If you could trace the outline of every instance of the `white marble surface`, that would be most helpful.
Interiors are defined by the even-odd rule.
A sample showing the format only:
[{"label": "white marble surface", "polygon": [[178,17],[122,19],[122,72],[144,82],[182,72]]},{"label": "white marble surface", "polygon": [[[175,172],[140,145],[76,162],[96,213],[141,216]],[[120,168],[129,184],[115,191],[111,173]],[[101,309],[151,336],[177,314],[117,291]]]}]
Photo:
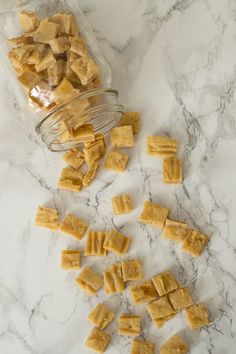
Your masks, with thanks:
[{"label": "white marble surface", "polygon": [[[235,181],[236,139],[235,109],[236,105],[236,0],[80,0],[82,5],[108,59],[114,73],[114,87],[121,90],[121,100],[128,109],[141,111],[142,130],[136,141],[135,149],[129,150],[130,161],[127,171],[121,175],[100,171],[96,182],[78,195],[56,190],[56,184],[59,173],[63,165],[58,154],[48,152],[25,119],[20,114],[5,73],[1,70],[0,93],[0,229],[1,244],[0,251],[0,354],[84,354],[89,353],[83,346],[83,341],[91,326],[86,320],[87,313],[99,301],[103,300],[113,308],[117,314],[126,311],[142,314],[142,336],[155,342],[157,354],[160,345],[171,335],[180,332],[190,347],[191,354],[235,354],[235,335],[236,327],[235,308],[236,304],[235,239],[236,185]],[[62,214],[73,212],[87,220],[91,228],[117,228],[132,238],[133,243],[127,257],[140,257],[143,261],[145,278],[168,268],[172,269],[182,284],[190,288],[195,302],[205,302],[209,310],[212,323],[209,327],[193,333],[188,330],[183,315],[179,315],[160,330],[155,329],[145,312],[144,306],[132,307],[128,293],[107,298],[102,290],[91,300],[72,284],[77,272],[64,272],[59,269],[59,258],[61,249],[73,246],[83,249],[84,242],[77,244],[65,236],[34,227],[32,222],[37,204],[56,206]],[[211,241],[201,256],[195,260],[180,251],[174,244],[161,239],[159,230],[140,225],[136,220],[144,201],[147,197],[171,209],[171,216],[183,220],[209,234]],[[175,186],[166,186],[161,183],[161,169],[159,160],[145,156],[145,136],[155,133],[167,133],[181,141],[180,155],[184,161],[184,184]],[[116,217],[112,215],[110,201],[111,195],[128,191],[132,194],[136,210],[129,215]],[[113,337],[106,354],[129,353],[130,338],[117,336],[117,321],[106,329]],[[97,259],[83,260],[83,264],[90,264],[101,271],[116,258],[111,254],[103,260]]]}]

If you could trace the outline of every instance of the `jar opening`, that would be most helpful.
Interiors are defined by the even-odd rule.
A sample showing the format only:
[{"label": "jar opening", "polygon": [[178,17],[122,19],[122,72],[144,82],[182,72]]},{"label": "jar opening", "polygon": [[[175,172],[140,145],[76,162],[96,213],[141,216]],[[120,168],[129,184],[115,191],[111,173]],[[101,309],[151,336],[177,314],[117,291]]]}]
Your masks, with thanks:
[{"label": "jar opening", "polygon": [[117,102],[118,95],[118,91],[111,89],[94,89],[73,97],[51,111],[44,117],[40,119],[36,127],[37,134],[40,134],[43,141],[51,151],[64,151],[81,145],[81,141],[79,141],[74,133],[80,127],[85,124],[92,124],[95,132],[101,133],[105,135],[111,129],[118,124],[124,110],[123,106]]}]

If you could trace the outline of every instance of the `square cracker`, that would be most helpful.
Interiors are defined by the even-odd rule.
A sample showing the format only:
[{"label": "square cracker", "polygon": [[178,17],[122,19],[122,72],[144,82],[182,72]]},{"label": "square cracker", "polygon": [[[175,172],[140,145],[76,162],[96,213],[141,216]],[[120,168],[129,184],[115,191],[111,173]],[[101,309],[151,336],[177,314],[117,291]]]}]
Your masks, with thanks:
[{"label": "square cracker", "polygon": [[78,142],[84,143],[85,142],[91,142],[95,141],[94,130],[94,128],[92,124],[84,124],[75,129],[72,129],[72,138]]},{"label": "square cracker", "polygon": [[112,129],[110,133],[111,135],[111,143],[114,148],[119,148],[130,147],[134,146],[134,142],[133,131],[132,126],[123,126],[121,127],[116,127]]},{"label": "square cracker", "polygon": [[169,298],[172,305],[175,310],[180,310],[187,307],[191,306],[193,303],[192,299],[189,292],[187,288],[181,288],[183,289],[178,289],[174,291],[169,294]]},{"label": "square cracker", "polygon": [[152,319],[153,320],[165,317],[174,313],[175,312],[167,296],[164,296],[146,305],[147,310],[149,314]]},{"label": "square cracker", "polygon": [[127,155],[115,150],[110,150],[106,156],[105,159],[104,165],[104,169],[109,170],[111,170],[117,172],[123,172],[125,169],[128,162],[129,157]]},{"label": "square cracker", "polygon": [[193,256],[199,256],[201,253],[204,247],[208,242],[209,241],[209,237],[206,235],[196,230],[191,230],[189,229],[187,234],[184,239],[181,250],[184,252],[191,254]]},{"label": "square cracker", "polygon": [[81,240],[83,235],[84,234],[86,230],[88,225],[82,220],[78,218],[71,214],[65,216],[60,226],[60,230],[74,238],[78,240]]},{"label": "square cracker", "polygon": [[122,263],[116,263],[107,268],[106,270],[103,274],[104,280],[104,289],[107,294],[109,294],[120,293],[124,291],[124,283],[122,275],[121,264]]},{"label": "square cracker", "polygon": [[118,125],[121,126],[132,126],[133,134],[138,134],[140,131],[140,114],[137,112],[124,112],[120,121]]},{"label": "square cracker", "polygon": [[187,347],[180,337],[175,335],[170,338],[160,347],[160,351],[159,354],[177,354],[175,353],[181,354],[185,354],[188,352],[188,348]]},{"label": "square cracker", "polygon": [[181,160],[176,158],[177,157],[173,156],[168,158],[163,159],[162,166],[162,174],[163,182],[169,184],[174,184],[182,182],[182,169]]},{"label": "square cracker", "polygon": [[130,354],[154,354],[154,345],[152,342],[148,341],[140,340],[138,339],[134,339],[131,344],[131,349]]},{"label": "square cracker", "polygon": [[178,221],[167,219],[161,235],[162,238],[172,240],[178,242],[182,242],[187,234],[188,230],[188,225],[185,223]]},{"label": "square cracker", "polygon": [[128,281],[138,280],[143,278],[142,269],[140,260],[136,259],[132,260],[128,260],[122,261],[122,269],[123,279],[125,282]]},{"label": "square cracker", "polygon": [[59,225],[58,218],[58,214],[57,210],[40,206],[37,209],[35,220],[35,225],[38,226],[42,227],[47,228],[54,231],[58,229]]},{"label": "square cracker", "polygon": [[84,255],[87,256],[106,256],[106,249],[103,247],[107,232],[101,231],[88,231],[86,235],[86,241]]},{"label": "square cracker", "polygon": [[63,158],[64,161],[69,165],[75,169],[79,169],[85,161],[83,152],[79,149],[77,148],[73,148],[75,149],[68,150],[68,151],[64,153]]},{"label": "square cracker", "polygon": [[170,271],[166,271],[159,274],[152,278],[152,281],[160,297],[161,296],[165,295],[179,288],[179,285],[177,281]]},{"label": "square cracker", "polygon": [[153,321],[155,325],[158,329],[160,328],[167,322],[174,317],[175,317],[178,312],[179,311],[174,311],[172,314],[159,318],[153,320]]},{"label": "square cracker", "polygon": [[132,302],[136,305],[144,303],[150,302],[158,298],[158,294],[151,280],[147,281],[146,281],[140,284],[129,287],[130,297],[131,295]]},{"label": "square cracker", "polygon": [[117,215],[128,213],[132,211],[133,209],[132,202],[129,194],[125,194],[123,195],[119,195],[112,197],[112,202],[113,212]]},{"label": "square cracker", "polygon": [[119,324],[118,331],[119,335],[130,336],[136,336],[140,335],[141,325],[141,321],[140,316],[138,316],[122,314],[119,319]]},{"label": "square cracker", "polygon": [[118,256],[123,256],[128,250],[131,240],[127,237],[120,233],[114,230],[113,230],[109,232],[108,231],[103,247],[107,250],[111,252],[112,252]]},{"label": "square cracker", "polygon": [[80,263],[81,259],[80,255],[80,251],[76,250],[63,250],[61,254],[61,268],[64,270],[75,270],[80,269]]},{"label": "square cracker", "polygon": [[85,342],[85,346],[89,349],[90,349],[97,353],[103,353],[105,350],[107,346],[110,341],[110,335],[98,328],[94,327],[87,338]]},{"label": "square cracker", "polygon": [[139,217],[139,221],[143,223],[150,224],[157,227],[163,227],[165,223],[168,213],[169,212],[167,208],[164,208],[158,205],[148,201],[144,202],[143,210],[140,216]]},{"label": "square cracker", "polygon": [[89,320],[93,323],[95,327],[102,329],[103,329],[109,325],[113,319],[115,315],[114,314],[107,306],[101,303],[99,303],[91,310],[88,316],[88,320]]},{"label": "square cracker", "polygon": [[[97,161],[103,157],[105,153],[105,147],[103,139],[98,139],[91,143],[86,146],[83,151],[84,153],[84,157],[86,162],[89,164],[93,163]],[[95,134],[95,138],[96,140],[96,136]]]},{"label": "square cracker", "polygon": [[187,321],[188,325],[191,330],[195,330],[203,327],[209,324],[209,320],[208,315],[206,308],[204,304],[197,304],[195,305],[194,305],[185,309],[184,310],[184,314]]},{"label": "square cracker", "polygon": [[96,273],[88,267],[84,267],[82,271],[81,271],[79,275],[75,280],[75,284],[77,285],[85,292],[89,295],[92,296],[102,287],[103,283],[103,281],[101,277]]},{"label": "square cracker", "polygon": [[81,190],[82,186],[83,175],[80,171],[67,167],[68,168],[64,168],[61,172],[58,183],[58,188],[68,190],[75,192],[79,192]]},{"label": "square cracker", "polygon": [[163,157],[167,157],[174,156],[177,152],[177,150],[178,144],[176,140],[165,136],[148,136],[147,139],[147,154],[152,156]]}]

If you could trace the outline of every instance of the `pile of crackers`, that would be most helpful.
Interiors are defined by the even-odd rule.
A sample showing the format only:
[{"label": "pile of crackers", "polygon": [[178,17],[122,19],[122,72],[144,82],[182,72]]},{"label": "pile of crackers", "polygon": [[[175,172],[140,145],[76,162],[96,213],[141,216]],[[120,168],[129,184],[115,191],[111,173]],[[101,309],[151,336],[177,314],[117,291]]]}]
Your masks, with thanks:
[{"label": "pile of crackers", "polygon": [[[188,289],[181,287],[172,273],[168,270],[144,281],[141,259],[122,259],[104,270],[102,276],[89,266],[84,266],[74,281],[77,286],[89,296],[93,296],[103,287],[106,295],[122,293],[128,284],[128,288],[131,300],[134,305],[145,305],[148,314],[157,328],[162,327],[178,313],[183,310],[188,325],[191,330],[198,329],[209,324],[208,314],[204,304],[194,304]],[[60,222],[57,210],[43,207],[39,207],[36,216],[35,225],[48,228],[54,231],[58,230],[79,241],[85,235],[85,241],[84,258],[93,256],[106,257],[110,251],[118,257],[124,256],[128,251],[132,243],[131,237],[114,230],[107,231],[89,230],[86,222],[74,215],[66,215]],[[138,222],[162,229],[161,237],[182,244],[182,251],[186,252],[193,256],[199,256],[208,241],[208,236],[190,227],[185,222],[169,219],[169,209],[149,201],[145,201]],[[58,184],[63,188],[74,191],[79,191],[74,187],[75,183],[71,175],[66,175],[64,170],[82,174],[80,168],[85,162],[90,166],[99,161],[105,154],[105,145],[104,137],[100,134],[94,134],[95,140],[84,142],[84,149],[74,149],[65,153],[64,159],[70,166],[63,170]],[[115,154],[124,154],[117,149],[124,147],[130,147],[134,146],[133,127],[137,134],[139,130],[138,116],[135,112],[125,115],[120,127],[114,128],[111,133],[111,141],[113,148],[108,153],[103,166],[120,173],[124,170],[122,159],[114,160]],[[92,322],[94,327],[85,341],[85,346],[98,353],[103,353],[110,342],[110,335],[103,330],[114,320],[115,315],[111,309],[103,303],[99,303],[88,315],[88,320]],[[118,320],[118,335],[136,337],[141,334],[141,317],[134,314],[122,314]],[[129,193],[121,195],[116,195],[111,198],[111,203],[114,214],[119,215],[130,213],[134,210],[134,204]],[[61,268],[65,270],[77,270],[81,268],[81,250],[63,250],[61,254]],[[160,347],[160,354],[187,353],[189,349],[179,336],[173,336]],[[130,354],[153,354],[155,350],[152,342],[135,338],[131,343]],[[174,149],[167,144],[164,146],[162,141],[162,158],[165,150],[176,154],[176,144]],[[176,170],[172,169],[173,173],[169,173],[173,184],[179,181],[176,177]],[[154,149],[159,150],[160,138]],[[67,177],[67,182],[62,185],[63,177]],[[150,137],[148,137],[148,151],[150,151]],[[83,176],[79,190],[83,183]]]}]

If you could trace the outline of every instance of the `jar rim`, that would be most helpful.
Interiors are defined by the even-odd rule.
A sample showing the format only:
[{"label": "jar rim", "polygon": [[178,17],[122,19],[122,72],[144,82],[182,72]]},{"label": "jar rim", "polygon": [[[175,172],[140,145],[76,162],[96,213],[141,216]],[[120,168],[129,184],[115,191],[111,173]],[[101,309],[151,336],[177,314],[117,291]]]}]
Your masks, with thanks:
[{"label": "jar rim", "polygon": [[[90,106],[83,111],[83,115],[80,116],[80,123],[78,118],[76,127],[86,124],[93,123],[94,119],[97,125],[94,126],[94,132],[101,132],[105,134],[118,123],[124,110],[124,106],[117,102],[117,98],[119,94],[119,91],[111,88],[98,88],[81,93],[76,95],[54,108],[40,119],[36,127],[36,131],[40,136],[50,151],[64,151],[81,145],[81,142],[76,142],[76,139],[72,139],[65,142],[59,142],[58,139],[60,136],[57,126],[59,123],[63,122],[63,118],[60,115],[60,111],[63,112],[70,105],[87,99],[99,97],[105,98],[105,102],[96,104],[95,106]],[[106,115],[110,116],[104,122],[100,119]],[[59,113],[58,117],[53,122],[53,114],[57,115]],[[53,136],[51,133],[53,130],[57,132]],[[111,101],[106,102],[106,98],[111,99]],[[83,117],[89,117],[89,119],[83,120]]]}]

